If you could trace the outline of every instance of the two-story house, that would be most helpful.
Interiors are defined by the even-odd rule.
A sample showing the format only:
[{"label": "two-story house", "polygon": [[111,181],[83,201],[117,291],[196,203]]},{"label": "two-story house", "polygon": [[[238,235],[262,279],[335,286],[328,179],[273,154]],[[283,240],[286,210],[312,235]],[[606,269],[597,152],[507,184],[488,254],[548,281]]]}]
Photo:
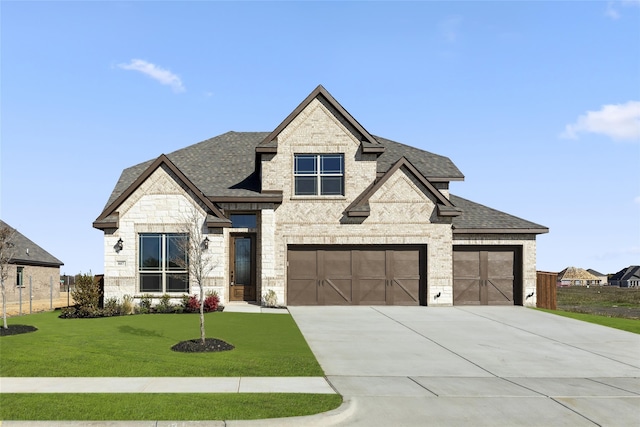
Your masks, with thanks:
[{"label": "two-story house", "polygon": [[146,295],[197,293],[184,262],[173,262],[174,258],[189,259],[179,249],[185,214],[196,209],[206,236],[206,249],[214,265],[204,289],[217,291],[224,303],[236,301],[260,301],[269,290],[274,290],[281,305],[425,305],[490,304],[535,305],[536,273],[536,235],[548,232],[548,228],[449,194],[449,183],[465,178],[450,159],[371,134],[320,85],[271,132],[229,132],[124,170],[94,227],[104,231],[105,271],[105,298]]}]

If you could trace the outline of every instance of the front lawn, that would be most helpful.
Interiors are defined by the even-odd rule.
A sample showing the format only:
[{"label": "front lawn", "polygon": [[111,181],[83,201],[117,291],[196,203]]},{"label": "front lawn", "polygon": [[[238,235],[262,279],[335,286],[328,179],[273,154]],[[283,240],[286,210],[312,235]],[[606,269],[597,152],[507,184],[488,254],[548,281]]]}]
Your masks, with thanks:
[{"label": "front lawn", "polygon": [[247,394],[2,394],[2,405],[0,405],[0,420],[47,420],[51,421],[72,420],[172,420],[176,421],[201,420],[226,420],[274,418],[309,415],[336,409],[342,402],[342,397],[334,394]]},{"label": "front lawn", "polygon": [[8,318],[9,328],[14,324],[32,325],[38,328],[37,332],[0,337],[0,376],[59,377],[85,377],[108,376],[116,377],[175,376],[322,376],[323,372],[291,316],[284,314],[261,314],[214,312],[205,315],[207,337],[221,339],[235,346],[235,350],[209,353],[184,353],[172,351],[171,347],[178,342],[199,337],[199,314],[152,314],[90,319],[58,319],[59,311]]},{"label": "front lawn", "polygon": [[[20,376],[37,377],[156,376],[211,377],[236,376],[324,376],[323,372],[290,315],[281,314],[211,313],[205,315],[207,337],[221,339],[235,346],[231,351],[200,353],[184,353],[172,351],[171,347],[178,342],[199,337],[199,314],[154,314],[91,319],[59,319],[57,311],[7,319],[10,327],[14,324],[34,325],[37,332],[0,337],[0,376]],[[2,393],[1,397],[0,420],[221,420],[273,418],[314,414],[337,408],[343,402],[340,395],[267,393],[173,394],[10,394]]]}]

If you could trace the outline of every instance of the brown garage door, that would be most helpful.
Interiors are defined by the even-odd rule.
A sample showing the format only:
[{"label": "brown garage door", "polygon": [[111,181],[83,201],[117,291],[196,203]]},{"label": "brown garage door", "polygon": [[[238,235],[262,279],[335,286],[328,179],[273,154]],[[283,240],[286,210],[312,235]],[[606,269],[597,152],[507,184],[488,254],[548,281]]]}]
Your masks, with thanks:
[{"label": "brown garage door", "polygon": [[455,247],[453,254],[453,263],[454,283],[453,287],[454,299],[454,305],[521,305],[521,282],[519,270],[520,249],[511,247],[494,247],[490,248],[484,247],[480,248],[472,247]]},{"label": "brown garage door", "polygon": [[287,300],[289,305],[415,305],[424,304],[426,300],[426,247],[412,246],[289,246],[288,251],[288,263]]}]

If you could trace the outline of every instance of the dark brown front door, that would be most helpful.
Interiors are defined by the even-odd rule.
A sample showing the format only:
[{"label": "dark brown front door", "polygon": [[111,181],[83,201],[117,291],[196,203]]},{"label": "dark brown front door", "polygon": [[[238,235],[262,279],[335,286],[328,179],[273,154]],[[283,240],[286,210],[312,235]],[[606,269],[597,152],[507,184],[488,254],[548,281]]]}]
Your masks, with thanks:
[{"label": "dark brown front door", "polygon": [[424,272],[426,272],[426,252],[424,247],[408,246],[330,246],[320,247],[291,246],[288,251],[288,277],[287,304],[292,305],[415,305],[424,304],[426,299],[426,282]]},{"label": "dark brown front door", "polygon": [[251,234],[232,234],[230,237],[231,244],[230,253],[230,301],[256,301],[255,261],[255,235]]},{"label": "dark brown front door", "polygon": [[453,288],[454,294],[454,305],[513,305],[515,301],[516,280],[516,250],[497,250],[454,250],[453,255],[454,284]]}]

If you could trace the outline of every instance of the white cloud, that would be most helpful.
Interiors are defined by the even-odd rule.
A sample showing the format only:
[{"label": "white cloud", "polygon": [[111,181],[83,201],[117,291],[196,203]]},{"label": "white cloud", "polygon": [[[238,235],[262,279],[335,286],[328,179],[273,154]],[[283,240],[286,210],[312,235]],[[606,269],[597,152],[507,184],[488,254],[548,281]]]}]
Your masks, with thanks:
[{"label": "white cloud", "polygon": [[605,105],[598,111],[587,111],[587,113],[578,117],[575,123],[566,125],[565,130],[560,135],[562,138],[577,139],[580,133],[593,133],[605,135],[616,140],[625,140],[640,141],[640,101],[630,101],[624,104]]},{"label": "white cloud", "polygon": [[462,22],[462,17],[458,16],[452,16],[440,22],[439,27],[440,33],[448,43],[453,43],[457,41],[460,35],[460,29]]},{"label": "white cloud", "polygon": [[620,18],[620,16],[619,12],[615,9],[612,1],[607,2],[607,7],[605,11],[605,15],[612,19],[616,20]]},{"label": "white cloud", "polygon": [[170,86],[176,93],[185,91],[185,88],[180,78],[168,70],[161,68],[154,64],[140,59],[133,59],[127,64],[118,64],[118,67],[125,70],[131,70],[140,72],[152,78],[162,84]]},{"label": "white cloud", "polygon": [[640,6],[640,0],[626,0],[614,1],[612,0],[607,2],[607,6],[605,11],[605,15],[612,19],[617,20],[622,16],[618,10],[618,5],[625,6]]}]

